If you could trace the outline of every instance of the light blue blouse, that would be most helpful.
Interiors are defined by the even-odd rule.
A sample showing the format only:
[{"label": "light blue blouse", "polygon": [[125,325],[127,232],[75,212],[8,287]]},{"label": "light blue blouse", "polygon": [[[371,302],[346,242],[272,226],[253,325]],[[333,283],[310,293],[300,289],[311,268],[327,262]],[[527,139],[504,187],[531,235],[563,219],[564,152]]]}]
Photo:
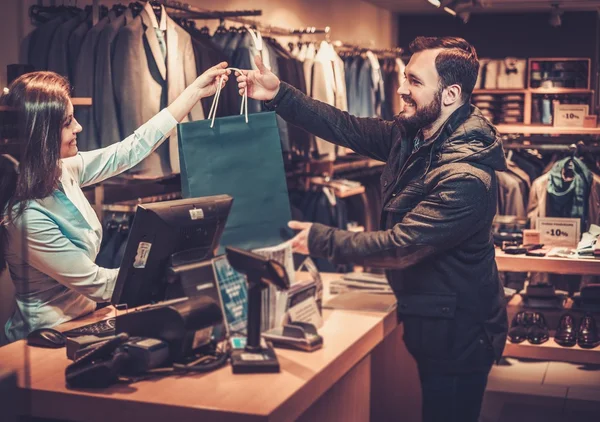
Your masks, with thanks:
[{"label": "light blue blouse", "polygon": [[[42,327],[52,327],[95,310],[96,302],[110,301],[119,269],[105,269],[95,264],[102,238],[102,225],[80,188],[100,182],[128,170],[144,159],[165,140],[178,123],[168,110],[164,109],[124,140],[104,148],[88,152],[81,152],[71,158],[61,160],[62,172],[58,189],[44,199],[31,201],[21,218],[7,226],[8,242],[6,260],[16,291],[16,309],[5,325],[5,333],[10,342],[26,337],[29,332]],[[25,239],[28,256],[27,262],[23,256],[23,243]]]}]

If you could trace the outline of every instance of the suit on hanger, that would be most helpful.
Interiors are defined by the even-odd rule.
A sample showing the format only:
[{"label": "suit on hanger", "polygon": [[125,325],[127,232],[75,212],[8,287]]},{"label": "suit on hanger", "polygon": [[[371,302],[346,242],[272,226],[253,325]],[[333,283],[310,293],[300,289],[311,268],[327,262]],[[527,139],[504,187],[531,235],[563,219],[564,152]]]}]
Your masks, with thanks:
[{"label": "suit on hanger", "polygon": [[36,71],[47,70],[50,48],[54,35],[62,23],[69,18],[65,15],[61,15],[40,26],[32,32],[31,36],[26,38],[26,43],[28,47],[28,63],[34,66]]},{"label": "suit on hanger", "polygon": [[69,36],[67,49],[68,51],[68,64],[69,80],[74,85],[77,62],[81,49],[81,47],[85,39],[86,35],[92,27],[91,19],[89,17],[83,20],[73,31]]},{"label": "suit on hanger", "polygon": [[[94,78],[94,100],[96,105],[94,109],[97,136],[101,146],[105,147],[119,141],[132,133],[133,131],[125,133],[121,132],[119,123],[117,107],[113,90],[114,83],[113,70],[113,54],[117,35],[122,28],[133,20],[133,16],[130,9],[126,9],[124,13],[119,16],[112,19],[101,32],[96,50],[96,60]],[[134,129],[141,125],[143,121],[134,128]]]},{"label": "suit on hanger", "polygon": [[[121,126],[123,134],[129,134],[176,98],[197,76],[194,53],[190,35],[169,18],[162,6],[160,29],[150,5],[146,3],[145,9],[127,25],[120,30],[115,44],[113,68],[114,82],[114,91],[117,101]],[[158,148],[133,170],[143,176],[152,178],[180,172],[177,136],[172,134],[168,142]],[[204,119],[204,113],[199,102],[183,121]],[[156,30],[164,30],[166,47],[164,56],[161,48]]]},{"label": "suit on hanger", "polygon": [[83,151],[89,151],[95,149],[100,148],[100,144],[97,133],[94,110],[97,106],[97,100],[94,96],[94,80],[96,61],[96,51],[100,35],[105,26],[110,22],[108,16],[101,20],[87,32],[82,43],[75,67],[74,78],[74,95],[80,97],[92,97],[92,105],[84,107],[75,107],[74,112],[75,117],[82,126],[83,130],[78,136],[79,149]]},{"label": "suit on hanger", "polygon": [[76,16],[66,21],[58,27],[53,36],[48,55],[48,69],[68,78],[71,83],[73,81],[70,79],[69,68],[68,41],[71,34],[86,18],[86,13],[82,11]]}]

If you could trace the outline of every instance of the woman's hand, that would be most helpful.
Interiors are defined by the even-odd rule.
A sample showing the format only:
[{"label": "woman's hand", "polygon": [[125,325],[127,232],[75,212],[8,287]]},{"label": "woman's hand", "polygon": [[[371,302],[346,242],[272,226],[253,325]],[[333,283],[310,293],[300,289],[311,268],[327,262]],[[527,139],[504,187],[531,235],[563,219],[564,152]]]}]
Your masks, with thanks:
[{"label": "woman's hand", "polygon": [[236,72],[238,87],[240,95],[244,95],[245,89],[247,87],[248,97],[256,100],[265,101],[270,101],[275,97],[279,90],[280,82],[279,78],[264,65],[259,54],[254,59],[258,70],[254,70],[250,71],[246,70],[242,70],[242,74]]},{"label": "woman's hand", "polygon": [[194,81],[194,85],[199,92],[201,98],[203,98],[215,95],[219,82],[223,76],[221,89],[227,83],[228,77],[231,73],[231,71],[226,69],[228,66],[227,62],[222,62],[217,65],[212,67],[207,70]]}]

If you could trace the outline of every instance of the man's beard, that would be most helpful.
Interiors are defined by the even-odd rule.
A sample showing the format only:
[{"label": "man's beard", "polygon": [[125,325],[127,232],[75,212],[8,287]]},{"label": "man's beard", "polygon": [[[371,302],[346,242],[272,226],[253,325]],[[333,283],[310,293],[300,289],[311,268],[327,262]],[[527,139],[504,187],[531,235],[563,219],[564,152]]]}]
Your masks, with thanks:
[{"label": "man's beard", "polygon": [[[439,89],[435,94],[431,103],[424,107],[417,107],[413,116],[405,116],[403,111],[395,117],[396,123],[409,129],[416,130],[422,129],[432,125],[441,115],[441,105],[442,89]],[[402,96],[405,102],[414,106],[416,104],[407,96]]]}]

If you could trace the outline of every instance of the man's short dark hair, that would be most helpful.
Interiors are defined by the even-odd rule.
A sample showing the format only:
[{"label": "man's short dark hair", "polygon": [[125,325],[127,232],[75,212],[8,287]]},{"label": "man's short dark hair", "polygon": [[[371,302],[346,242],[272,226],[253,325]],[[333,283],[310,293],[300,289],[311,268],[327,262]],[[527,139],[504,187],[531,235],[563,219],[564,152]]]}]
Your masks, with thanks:
[{"label": "man's short dark hair", "polygon": [[460,85],[462,89],[462,96],[463,102],[468,102],[475,86],[478,77],[479,63],[475,48],[464,39],[456,37],[418,37],[410,44],[409,49],[413,54],[424,50],[437,49],[443,49],[436,58],[435,65],[441,81],[442,89],[454,84]]}]

